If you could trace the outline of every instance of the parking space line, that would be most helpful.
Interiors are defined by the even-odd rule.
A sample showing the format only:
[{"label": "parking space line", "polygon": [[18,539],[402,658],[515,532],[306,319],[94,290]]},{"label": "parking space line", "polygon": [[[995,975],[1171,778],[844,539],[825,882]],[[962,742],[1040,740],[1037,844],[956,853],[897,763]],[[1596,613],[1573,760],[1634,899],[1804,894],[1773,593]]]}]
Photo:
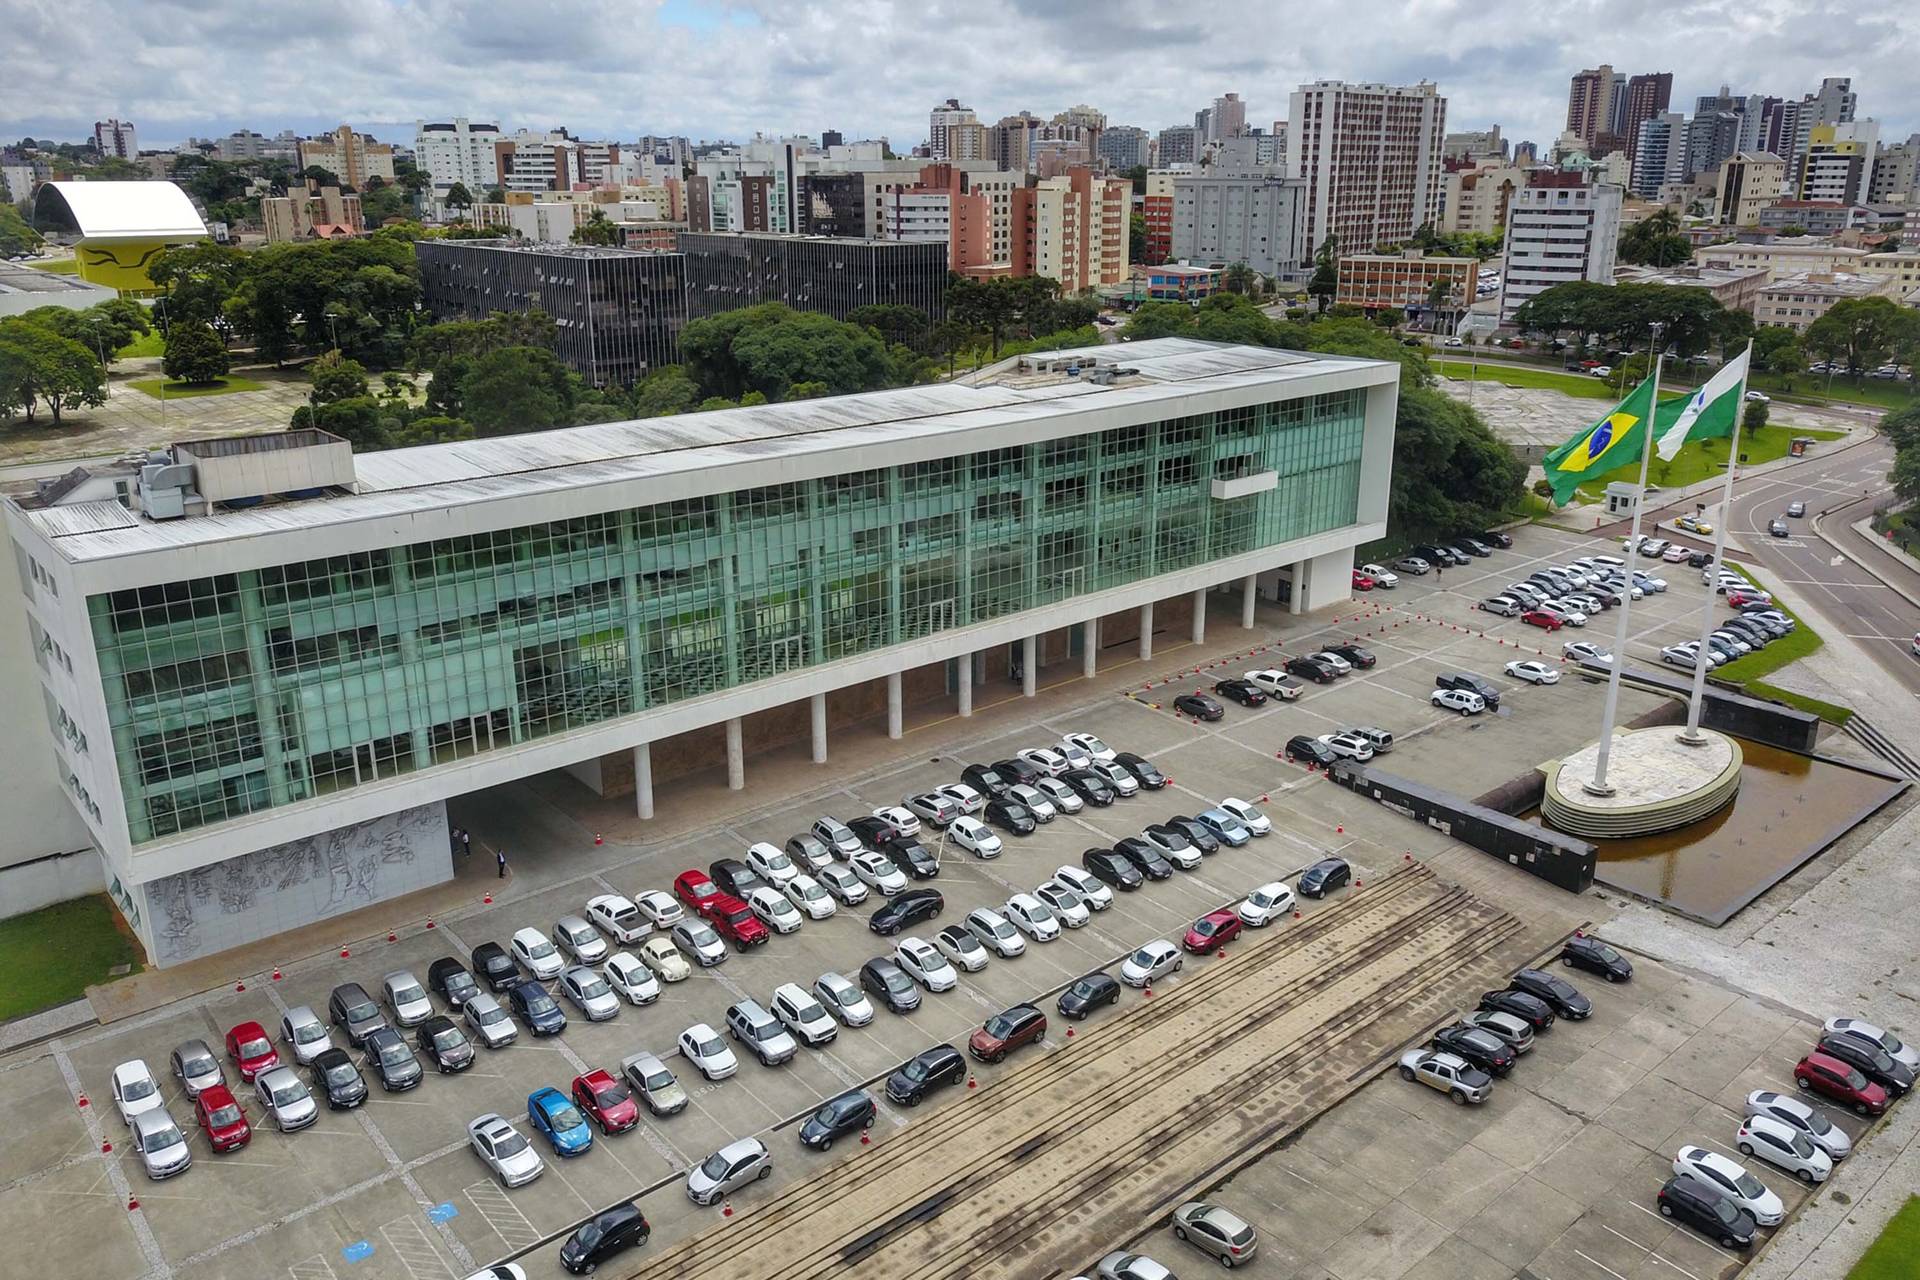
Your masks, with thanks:
[{"label": "parking space line", "polygon": [[464,1187],[463,1192],[472,1208],[499,1236],[509,1251],[517,1251],[538,1242],[542,1235],[502,1188],[493,1180],[486,1180]]},{"label": "parking space line", "polygon": [[287,1266],[290,1280],[336,1280],[336,1274],[324,1254],[315,1254],[308,1258],[300,1260]]},{"label": "parking space line", "polygon": [[1575,1254],[1587,1262],[1619,1280],[1628,1280],[1625,1276],[1593,1258],[1580,1249],[1574,1249]]},{"label": "parking space line", "polygon": [[452,1269],[441,1255],[422,1225],[410,1216],[395,1219],[380,1226],[379,1232],[413,1280],[436,1280],[453,1275]]},{"label": "parking space line", "polygon": [[1309,1186],[1318,1187],[1317,1183],[1301,1175],[1289,1168],[1282,1166],[1282,1172]]},{"label": "parking space line", "polygon": [[[118,1161],[107,1159],[103,1153],[100,1158],[106,1176],[119,1200],[129,1206],[129,1219],[134,1229],[136,1240],[151,1276],[159,1280],[170,1280],[173,1271],[159,1245],[144,1211],[133,1207],[132,1189]],[[97,1150],[102,1143],[101,1123],[98,1106],[78,1107],[79,1100],[85,1095],[76,1071],[61,1038],[49,1042],[48,1047],[87,1130],[90,1147]]]}]

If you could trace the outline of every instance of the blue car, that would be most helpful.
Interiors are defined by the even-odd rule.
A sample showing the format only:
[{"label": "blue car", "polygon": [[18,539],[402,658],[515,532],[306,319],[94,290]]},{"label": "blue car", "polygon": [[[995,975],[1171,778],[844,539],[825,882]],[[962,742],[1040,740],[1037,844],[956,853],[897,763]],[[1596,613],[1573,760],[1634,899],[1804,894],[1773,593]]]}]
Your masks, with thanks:
[{"label": "blue car", "polygon": [[1221,809],[1210,808],[1197,814],[1197,821],[1221,842],[1231,847],[1244,846],[1251,838],[1251,832],[1239,819]]},{"label": "blue car", "polygon": [[537,1037],[558,1034],[566,1029],[567,1020],[563,1010],[539,983],[531,980],[519,983],[509,993],[509,1001],[514,1011]]},{"label": "blue car", "polygon": [[547,1138],[557,1156],[570,1157],[585,1153],[592,1146],[592,1129],[582,1113],[566,1095],[553,1087],[544,1087],[528,1096],[528,1119],[533,1129]]}]

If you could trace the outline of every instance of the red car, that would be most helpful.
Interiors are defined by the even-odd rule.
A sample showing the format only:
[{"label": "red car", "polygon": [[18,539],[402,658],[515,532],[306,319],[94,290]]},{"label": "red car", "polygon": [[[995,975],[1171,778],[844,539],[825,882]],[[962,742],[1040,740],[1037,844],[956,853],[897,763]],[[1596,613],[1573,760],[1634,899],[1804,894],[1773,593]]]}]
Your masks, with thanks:
[{"label": "red car", "polygon": [[706,872],[696,869],[691,869],[680,874],[674,881],[674,893],[688,908],[697,913],[704,914],[707,907],[717,898],[721,896],[721,891]]},{"label": "red car", "polygon": [[226,1033],[225,1041],[228,1054],[235,1062],[243,1079],[252,1082],[258,1073],[274,1068],[281,1063],[268,1033],[258,1022],[248,1021],[235,1026]]},{"label": "red car", "polygon": [[1797,1064],[1794,1071],[1796,1084],[1801,1088],[1814,1091],[1851,1106],[1858,1114],[1878,1116],[1885,1111],[1889,1097],[1883,1086],[1870,1081],[1854,1067],[1822,1052],[1815,1051],[1810,1053]]},{"label": "red car", "polygon": [[1521,616],[1522,622],[1550,631],[1557,631],[1563,624],[1562,619],[1555,614],[1542,610],[1535,609],[1525,611]]},{"label": "red car", "polygon": [[217,1084],[203,1090],[194,1101],[196,1122],[206,1134],[215,1154],[231,1151],[247,1145],[251,1137],[251,1130],[245,1113],[226,1086]]},{"label": "red car", "polygon": [[1230,908],[1222,908],[1199,918],[1183,937],[1182,945],[1188,952],[1196,954],[1210,954],[1240,934],[1242,923],[1236,911]]},{"label": "red car", "polygon": [[992,1016],[969,1038],[969,1052],[979,1061],[1000,1062],[1014,1049],[1039,1040],[1044,1036],[1047,1026],[1045,1015],[1033,1005],[1019,1004]]},{"label": "red car", "polygon": [[628,1086],[603,1069],[596,1069],[574,1078],[571,1089],[572,1098],[576,1105],[598,1125],[603,1133],[609,1135],[626,1131],[634,1127],[639,1119],[638,1107]]},{"label": "red car", "polygon": [[1356,569],[1352,571],[1352,585],[1354,589],[1362,591],[1370,591],[1375,588],[1376,582],[1374,578]]},{"label": "red car", "polygon": [[770,930],[751,910],[745,902],[734,896],[722,892],[716,894],[699,912],[724,939],[741,948],[755,946],[766,942],[771,935]]},{"label": "red car", "polygon": [[1770,597],[1745,591],[1735,590],[1727,594],[1727,602],[1730,607],[1737,609],[1746,604],[1751,603],[1772,604]]}]

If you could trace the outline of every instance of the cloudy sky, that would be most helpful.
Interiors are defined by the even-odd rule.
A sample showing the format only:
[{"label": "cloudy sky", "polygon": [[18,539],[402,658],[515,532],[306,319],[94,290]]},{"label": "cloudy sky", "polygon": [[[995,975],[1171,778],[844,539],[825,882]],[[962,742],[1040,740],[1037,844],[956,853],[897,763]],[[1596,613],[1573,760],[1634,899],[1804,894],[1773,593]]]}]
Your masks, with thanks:
[{"label": "cloudy sky", "polygon": [[1453,129],[1501,124],[1507,136],[1550,142],[1563,124],[1568,75],[1604,60],[1620,71],[1674,70],[1677,109],[1728,81],[1738,92],[1798,97],[1832,74],[1852,76],[1862,114],[1879,118],[1885,140],[1920,129],[1920,28],[1901,22],[1909,8],[1788,0],[1560,0],[1219,0],[1198,6],[1155,0],[454,0],[336,0],[293,6],[258,0],[6,0],[0,55],[0,135],[78,139],[109,114],[135,120],[143,147],[240,129],[309,131],[346,121],[391,140],[410,140],[414,119],[465,115],[515,128],[569,127],[578,137],[630,138],[648,132],[711,138],[842,130],[849,138],[885,136],[901,151],[925,139],[928,108],[955,95],[989,121],[1025,108],[1045,115],[1082,101],[1149,130],[1187,121],[1217,93],[1239,91],[1254,125],[1285,117],[1289,90],[1314,78],[1440,83]]}]

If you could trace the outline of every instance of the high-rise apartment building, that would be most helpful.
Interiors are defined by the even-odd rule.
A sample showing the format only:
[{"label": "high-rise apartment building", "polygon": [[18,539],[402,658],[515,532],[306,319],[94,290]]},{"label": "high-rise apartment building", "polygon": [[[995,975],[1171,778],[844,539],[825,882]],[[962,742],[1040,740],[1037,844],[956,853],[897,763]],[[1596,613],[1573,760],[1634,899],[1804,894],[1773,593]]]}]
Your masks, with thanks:
[{"label": "high-rise apartment building", "polygon": [[1761,211],[1782,198],[1786,188],[1786,164],[1780,157],[1766,152],[1752,153],[1742,152],[1728,159],[1720,166],[1714,214],[1717,222],[1728,226],[1743,227],[1758,225]]},{"label": "high-rise apartment building", "polygon": [[1123,283],[1127,277],[1132,183],[1123,178],[1102,178],[1087,168],[1075,168],[1066,174],[1046,179],[1013,193],[1012,273],[1057,279],[1065,293]]},{"label": "high-rise apartment building", "polygon": [[414,156],[416,166],[430,177],[434,198],[443,202],[454,183],[462,184],[477,202],[498,180],[494,145],[502,136],[498,124],[475,123],[461,117],[445,122],[416,121]]},{"label": "high-rise apartment building", "polygon": [[1177,125],[1163,128],[1158,135],[1157,158],[1156,163],[1162,166],[1181,164],[1190,164],[1196,161],[1203,141],[1199,130],[1193,126]]},{"label": "high-rise apartment building", "polygon": [[1904,142],[1885,145],[1876,151],[1869,183],[1868,204],[1920,204],[1920,133],[1910,135]]},{"label": "high-rise apartment building", "polygon": [[1442,148],[1443,163],[1452,166],[1471,166],[1490,161],[1504,161],[1507,157],[1507,146],[1501,135],[1500,126],[1496,124],[1487,130],[1454,132],[1444,136]]},{"label": "high-rise apartment building", "polygon": [[1790,148],[1782,157],[1787,160],[1790,185],[1798,186],[1810,144],[1812,129],[1822,126],[1846,124],[1853,121],[1857,107],[1857,95],[1851,88],[1851,80],[1847,77],[1829,77],[1822,80],[1819,90],[1805,96],[1792,107],[1791,120],[1793,132]]},{"label": "high-rise apartment building", "polygon": [[1619,78],[1609,64],[1602,64],[1598,67],[1579,71],[1571,77],[1565,128],[1590,148],[1599,135],[1613,132],[1615,94]]},{"label": "high-rise apartment building", "polygon": [[1631,190],[1642,199],[1656,199],[1662,187],[1686,181],[1687,175],[1688,135],[1686,119],[1680,112],[1665,112],[1641,123],[1632,166]]},{"label": "high-rise apartment building", "polygon": [[1509,324],[1520,305],[1555,285],[1579,280],[1611,285],[1616,261],[1624,192],[1613,184],[1595,183],[1583,172],[1538,169],[1529,173],[1527,185],[1515,193],[1510,212],[1502,267],[1501,324]]},{"label": "high-rise apartment building", "polygon": [[132,122],[111,118],[94,124],[92,137],[95,149],[103,156],[132,161],[138,156],[138,149],[135,128]]},{"label": "high-rise apartment building", "polygon": [[357,194],[343,194],[338,186],[322,185],[310,179],[290,186],[286,196],[262,198],[260,215],[268,243],[282,243],[315,239],[331,239],[355,235],[364,229],[361,200]]},{"label": "high-rise apartment building", "polygon": [[1044,123],[1029,112],[1023,112],[1005,117],[987,130],[986,158],[1003,171],[1026,172],[1032,168],[1033,149],[1032,142],[1035,131]]},{"label": "high-rise apartment building", "polygon": [[357,133],[348,125],[342,124],[331,132],[299,140],[297,165],[301,170],[315,165],[334,174],[344,183],[362,191],[373,176],[391,184],[395,177],[392,145],[375,141],[371,136]]},{"label": "high-rise apartment building", "polygon": [[1141,209],[1145,227],[1145,253],[1143,265],[1160,265],[1169,261],[1172,251],[1176,174],[1169,170],[1149,170]]},{"label": "high-rise apartment building", "polygon": [[1110,126],[1102,130],[1098,144],[1099,155],[1111,170],[1122,171],[1147,164],[1150,138],[1146,130],[1133,126]]},{"label": "high-rise apartment building", "polygon": [[889,240],[931,240],[948,246],[950,270],[975,277],[1012,274],[1014,193],[1026,187],[1025,174],[970,170],[947,164],[922,167],[915,185],[899,186],[881,193],[875,223],[877,238]]},{"label": "high-rise apartment building", "polygon": [[[933,160],[942,161],[966,158],[984,158],[984,137],[974,141],[979,124],[973,108],[963,106],[956,98],[950,98],[931,110],[929,128],[929,154]],[[969,146],[978,146],[974,156],[961,156],[960,150]]]},{"label": "high-rise apartment building", "polygon": [[1709,174],[1740,149],[1744,112],[1723,108],[1709,108],[1698,112],[1687,122],[1686,169],[1689,176]]},{"label": "high-rise apartment building", "polygon": [[1302,179],[1285,177],[1275,172],[1227,172],[1216,166],[1202,170],[1172,174],[1171,258],[1200,266],[1245,264],[1266,277],[1283,280],[1299,279],[1312,256],[1306,234],[1306,183]]},{"label": "high-rise apartment building", "polygon": [[1626,84],[1622,129],[1630,155],[1637,147],[1640,124],[1667,111],[1671,104],[1673,72],[1636,74],[1630,77]]},{"label": "high-rise apartment building", "polygon": [[1208,131],[1206,141],[1212,141],[1241,136],[1247,132],[1245,103],[1237,93],[1230,92],[1213,100],[1212,106],[1208,111]]},{"label": "high-rise apartment building", "polygon": [[1290,96],[1287,173],[1306,182],[1306,224],[1309,256],[1330,235],[1338,235],[1341,248],[1357,251],[1385,243],[1406,243],[1420,225],[1438,220],[1443,189],[1442,162],[1446,101],[1430,81],[1409,87],[1324,81],[1302,86]]},{"label": "high-rise apartment building", "polygon": [[1847,205],[1863,203],[1869,191],[1878,146],[1878,123],[1870,119],[1812,126],[1801,159],[1797,198],[1802,200],[1831,201]]},{"label": "high-rise apartment building", "polygon": [[1468,233],[1490,235],[1505,227],[1514,193],[1525,186],[1527,169],[1506,165],[1496,165],[1478,169],[1453,171],[1447,174],[1443,217],[1439,225],[1446,234]]}]

